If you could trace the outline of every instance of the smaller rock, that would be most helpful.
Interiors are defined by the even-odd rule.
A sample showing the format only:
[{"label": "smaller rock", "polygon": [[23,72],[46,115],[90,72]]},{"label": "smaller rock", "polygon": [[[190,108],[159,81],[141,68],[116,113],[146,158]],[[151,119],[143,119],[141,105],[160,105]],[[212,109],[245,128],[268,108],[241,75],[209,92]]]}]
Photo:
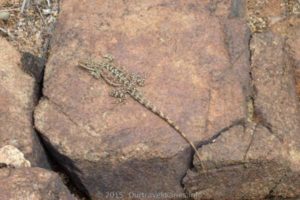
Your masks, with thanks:
[{"label": "smaller rock", "polygon": [[69,191],[62,181],[58,174],[52,172],[41,168],[33,168],[29,167],[27,168],[20,168],[16,169],[10,168],[4,168],[0,169],[0,199],[11,200],[58,200],[77,200]]},{"label": "smaller rock", "polygon": [[11,145],[6,145],[0,149],[0,163],[7,164],[5,165],[16,167],[30,167],[31,165],[31,163],[26,159],[25,159],[24,155],[20,150],[15,147]]},{"label": "smaller rock", "polygon": [[0,20],[7,21],[9,19],[10,15],[10,13],[6,11],[0,11]]},{"label": "smaller rock", "polygon": [[42,10],[44,15],[50,15],[52,12],[52,10],[50,9],[44,9]]}]

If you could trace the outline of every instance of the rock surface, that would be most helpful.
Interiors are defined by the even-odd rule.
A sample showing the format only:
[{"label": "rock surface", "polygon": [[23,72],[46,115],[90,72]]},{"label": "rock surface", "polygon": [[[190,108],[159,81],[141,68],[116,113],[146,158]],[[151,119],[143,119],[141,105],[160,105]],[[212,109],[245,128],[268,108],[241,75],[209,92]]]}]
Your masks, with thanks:
[{"label": "rock surface", "polygon": [[[204,174],[198,170],[199,164],[195,162],[196,168],[189,171],[183,182],[188,193],[198,199],[253,199],[278,198],[282,199],[289,198],[296,198],[300,196],[300,126],[299,97],[297,93],[297,77],[298,59],[297,54],[299,50],[297,38],[299,27],[299,19],[293,16],[287,17],[283,15],[289,5],[282,4],[278,1],[249,1],[250,6],[257,15],[251,16],[249,22],[254,32],[250,41],[251,55],[251,84],[253,88],[252,98],[248,103],[248,109],[247,122],[226,129],[215,138],[215,142],[204,145],[200,149],[200,153],[210,169]],[[276,22],[267,20],[281,19]],[[262,20],[266,20],[265,27]]]},{"label": "rock surface", "polygon": [[1,56],[0,65],[0,148],[9,145],[13,146],[21,151],[24,155],[25,159],[29,160],[32,166],[48,167],[48,164],[44,152],[33,128],[32,114],[35,104],[35,84],[34,79],[21,70],[20,55],[4,38],[0,38],[0,58]]},{"label": "rock surface", "polygon": [[0,6],[1,6],[7,3],[9,1],[7,0],[0,0]]},{"label": "rock surface", "polygon": [[13,146],[9,145],[6,145],[0,149],[0,163],[3,164],[15,167],[30,167],[31,165],[31,163],[27,160],[24,158],[24,154],[19,150]]},{"label": "rock surface", "polygon": [[[300,145],[300,137],[299,133],[300,129],[300,124],[299,99],[296,92],[295,81],[294,67],[290,61],[287,52],[285,51],[286,47],[285,39],[276,33],[266,32],[267,33],[255,34],[251,42],[252,56],[252,73],[253,81],[256,91],[254,104],[259,122],[269,129],[271,134],[273,134],[278,140],[282,142],[282,145],[288,148],[295,148]],[[290,156],[296,156],[295,159],[299,162],[296,157],[300,158],[299,155],[292,155],[295,153],[300,153],[300,147],[297,152],[296,148],[294,153],[290,151]]]},{"label": "rock surface", "polygon": [[[149,100],[176,122],[192,141],[197,143],[214,135],[217,131],[243,120],[247,114],[247,105],[246,98],[249,94],[249,67],[248,34],[245,22],[237,18],[230,19],[226,16],[240,16],[239,6],[232,7],[230,0],[215,4],[205,1],[167,1],[163,0],[147,1],[111,1],[107,0],[77,1],[66,0],[62,2],[62,9],[52,45],[52,53],[47,66],[44,79],[44,98],[35,110],[35,125],[42,135],[53,155],[71,175],[76,183],[95,199],[111,194],[125,196],[129,194],[143,192],[147,193],[156,192],[182,193],[181,180],[189,167],[191,157],[189,145],[162,120],[131,99],[123,104],[116,105],[108,93],[110,88],[102,81],[96,80],[76,66],[78,60],[93,57],[99,58],[103,55],[109,53],[113,55],[118,63],[130,71],[147,75],[146,86],[141,89]],[[212,12],[218,13],[212,16]]]},{"label": "rock surface", "polygon": [[300,19],[298,18],[297,18],[289,21],[291,26],[291,28],[289,28],[289,36],[287,42],[288,48],[290,48],[290,52],[289,57],[290,61],[294,66],[295,68],[296,84],[298,96],[300,97]]},{"label": "rock surface", "polygon": [[57,200],[55,199],[64,200],[75,200],[76,198],[72,196],[57,174],[51,172],[44,169],[38,168],[21,168],[17,169],[7,168],[0,168],[0,199],[11,200],[23,200],[27,199],[34,200]]}]

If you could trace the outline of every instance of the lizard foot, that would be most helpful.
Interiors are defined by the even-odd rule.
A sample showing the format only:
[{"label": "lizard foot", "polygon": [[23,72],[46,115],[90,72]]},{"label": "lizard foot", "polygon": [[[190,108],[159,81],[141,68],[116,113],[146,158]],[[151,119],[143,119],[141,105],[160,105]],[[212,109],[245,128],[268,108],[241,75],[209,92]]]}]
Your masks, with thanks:
[{"label": "lizard foot", "polygon": [[109,94],[110,96],[115,98],[117,99],[117,103],[121,103],[125,101],[127,96],[126,93],[126,92],[122,87],[121,89],[120,88],[112,90]]}]

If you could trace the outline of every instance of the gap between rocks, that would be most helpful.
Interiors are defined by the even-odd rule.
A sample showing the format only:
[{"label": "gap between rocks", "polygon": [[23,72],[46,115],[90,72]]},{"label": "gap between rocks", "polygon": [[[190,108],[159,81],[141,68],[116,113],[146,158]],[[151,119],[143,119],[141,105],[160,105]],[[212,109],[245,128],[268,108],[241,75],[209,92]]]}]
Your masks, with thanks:
[{"label": "gap between rocks", "polygon": [[[44,69],[48,59],[50,51],[50,41],[55,28],[56,17],[54,14],[48,15],[40,19],[41,13],[36,14],[34,9],[31,4],[28,4],[27,13],[24,11],[23,15],[20,15],[16,12],[13,19],[8,23],[6,25],[13,30],[17,37],[13,38],[7,37],[8,41],[19,50],[21,57],[20,63],[23,71],[31,76],[35,79],[34,94],[32,100],[35,107],[43,96]],[[75,187],[76,184],[72,181],[70,177],[61,166],[58,160],[53,155],[53,151],[44,139],[41,133],[35,128],[34,109],[32,112],[32,126],[42,147],[44,150],[50,166],[50,170],[58,173],[64,184],[69,188],[70,192],[80,199],[90,199],[87,193],[82,192]],[[30,33],[27,32],[35,28],[37,32],[42,35],[39,39],[40,43],[34,44],[31,31]],[[51,5],[49,9],[58,14],[59,12],[59,1],[54,1]],[[53,18],[47,24],[39,22],[45,22],[46,18],[50,20],[51,16]],[[21,25],[15,25],[20,20],[26,21]],[[42,4],[37,4],[34,6],[42,6],[46,6]],[[19,27],[19,29],[14,30],[15,27]],[[15,2],[9,6],[13,6]]]},{"label": "gap between rocks", "polygon": [[245,121],[244,119],[240,119],[233,122],[233,123],[228,126],[223,128],[208,139],[206,140],[201,141],[197,146],[197,148],[200,148],[204,146],[204,145],[208,145],[214,143],[216,139],[221,136],[224,132],[226,132],[232,128],[236,126],[242,125],[241,126],[245,127]]},{"label": "gap between rocks", "polygon": [[[54,172],[58,173],[61,178],[63,182],[68,188],[71,193],[80,199],[91,199],[87,191],[81,183],[79,179],[74,176],[67,173],[68,170],[64,169],[60,163],[60,161],[56,159],[57,152],[54,147],[52,147],[50,143],[45,140],[42,134],[35,128],[33,128],[38,137],[41,145],[45,152],[47,158],[49,162],[51,168]],[[48,56],[38,57],[30,53],[26,52],[22,54],[21,62],[23,70],[27,73],[34,77],[36,82],[34,90],[36,95],[32,98],[36,107],[41,98],[43,98],[43,90],[42,92],[43,86],[44,70],[46,62],[47,62]],[[32,111],[32,126],[35,127],[34,113]],[[81,185],[79,189],[77,185]],[[61,158],[65,160],[67,158]]]}]

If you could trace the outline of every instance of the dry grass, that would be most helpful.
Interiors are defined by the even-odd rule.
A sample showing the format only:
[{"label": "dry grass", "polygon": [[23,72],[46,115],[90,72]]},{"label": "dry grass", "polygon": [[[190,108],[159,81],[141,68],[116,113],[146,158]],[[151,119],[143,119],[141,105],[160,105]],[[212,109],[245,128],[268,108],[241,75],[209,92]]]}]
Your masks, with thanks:
[{"label": "dry grass", "polygon": [[8,12],[10,16],[7,20],[0,20],[0,33],[8,39],[19,51],[24,52],[29,52],[37,56],[41,57],[45,57],[47,54],[49,42],[59,10],[59,0],[9,0],[2,0],[0,3],[0,12]]}]

